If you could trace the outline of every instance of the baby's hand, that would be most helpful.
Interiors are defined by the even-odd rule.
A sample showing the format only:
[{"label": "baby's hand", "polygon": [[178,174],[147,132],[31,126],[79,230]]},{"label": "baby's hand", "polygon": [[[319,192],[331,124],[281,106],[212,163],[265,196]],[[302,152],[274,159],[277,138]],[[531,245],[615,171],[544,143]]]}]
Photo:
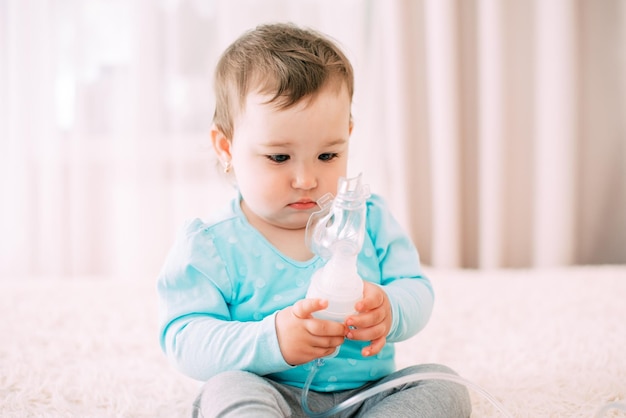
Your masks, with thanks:
[{"label": "baby's hand", "polygon": [[318,358],[332,354],[338,346],[343,343],[346,332],[346,326],[341,323],[313,318],[312,313],[326,308],[328,304],[326,300],[314,299],[303,299],[277,313],[275,324],[280,348],[284,360],[291,365],[304,364]]},{"label": "baby's hand", "polygon": [[362,350],[362,355],[367,357],[375,355],[382,349],[386,342],[386,337],[391,329],[392,321],[392,315],[390,302],[386,294],[382,288],[364,280],[364,298],[354,306],[359,315],[350,316],[346,320],[346,325],[350,328],[347,333],[346,337],[353,340],[371,341],[371,344]]}]

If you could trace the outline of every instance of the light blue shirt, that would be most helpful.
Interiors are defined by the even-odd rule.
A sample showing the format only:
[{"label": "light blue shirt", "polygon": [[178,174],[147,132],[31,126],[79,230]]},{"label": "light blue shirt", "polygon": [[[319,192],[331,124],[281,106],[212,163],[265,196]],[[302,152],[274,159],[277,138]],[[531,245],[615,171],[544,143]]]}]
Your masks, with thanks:
[{"label": "light blue shirt", "polygon": [[[305,297],[312,274],[324,264],[318,256],[303,262],[291,259],[280,252],[249,224],[240,207],[240,199],[234,199],[228,210],[215,221],[206,222],[196,219],[185,225],[170,252],[158,280],[158,291],[160,318],[160,344],[169,359],[181,372],[197,380],[204,381],[221,372],[232,370],[247,371],[302,388],[312,365],[291,366],[282,358],[275,327],[275,316],[278,311]],[[370,381],[382,378],[395,370],[393,343],[409,338],[425,327],[432,311],[433,295],[430,281],[422,275],[418,254],[413,244],[390,213],[381,197],[374,195],[367,201],[367,232],[358,260],[358,273],[363,279],[382,286],[391,302],[393,322],[385,346],[377,356],[364,358],[360,350],[370,342],[345,340],[337,357],[325,359],[325,364],[317,373],[311,387],[315,391],[334,391],[357,388]]]}]

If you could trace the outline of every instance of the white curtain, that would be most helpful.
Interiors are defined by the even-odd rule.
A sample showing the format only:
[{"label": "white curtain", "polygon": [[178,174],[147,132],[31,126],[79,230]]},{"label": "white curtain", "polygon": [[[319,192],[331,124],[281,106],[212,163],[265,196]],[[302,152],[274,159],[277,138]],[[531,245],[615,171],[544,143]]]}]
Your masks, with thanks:
[{"label": "white curtain", "polygon": [[388,20],[388,31],[400,32],[401,42],[386,42],[402,59],[392,59],[395,82],[386,85],[396,92],[389,94],[386,103],[394,102],[406,108],[388,117],[393,122],[380,125],[386,128],[393,124],[400,139],[393,157],[394,181],[403,180],[392,197],[405,211],[403,217],[427,262],[437,266],[490,268],[615,263],[626,263],[626,1],[612,0],[598,2],[565,0],[507,1],[492,0],[470,1],[440,0],[396,3],[398,16]]},{"label": "white curtain", "polygon": [[435,266],[492,268],[626,262],[626,4],[621,0],[594,2],[567,0],[458,1],[448,0],[1,0],[0,11],[0,277],[53,276],[81,277],[110,276],[151,279],[156,275],[178,226],[188,217],[202,217],[225,203],[234,193],[215,166],[207,135],[213,108],[211,75],[219,53],[243,31],[263,22],[286,20],[321,30],[338,40],[353,61],[357,76],[350,172],[362,172],[375,191],[384,195],[417,244],[424,262]]}]

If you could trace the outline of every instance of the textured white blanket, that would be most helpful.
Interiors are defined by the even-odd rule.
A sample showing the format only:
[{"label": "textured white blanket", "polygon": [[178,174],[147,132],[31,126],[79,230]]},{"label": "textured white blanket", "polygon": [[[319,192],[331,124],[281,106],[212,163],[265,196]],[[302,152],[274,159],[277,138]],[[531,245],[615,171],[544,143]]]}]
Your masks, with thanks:
[{"label": "textured white blanket", "polygon": [[[435,285],[436,301],[432,319],[424,331],[398,346],[398,366],[436,362],[451,366],[464,377],[487,390],[515,417],[592,417],[606,402],[626,400],[626,267],[580,267],[568,269],[472,271],[425,269]],[[0,417],[188,417],[199,384],[182,376],[170,368],[160,351],[157,341],[154,281],[32,279],[19,281],[6,279],[0,282]],[[471,390],[475,417],[500,416],[490,403]],[[605,417],[626,416],[625,412],[611,411]]]}]

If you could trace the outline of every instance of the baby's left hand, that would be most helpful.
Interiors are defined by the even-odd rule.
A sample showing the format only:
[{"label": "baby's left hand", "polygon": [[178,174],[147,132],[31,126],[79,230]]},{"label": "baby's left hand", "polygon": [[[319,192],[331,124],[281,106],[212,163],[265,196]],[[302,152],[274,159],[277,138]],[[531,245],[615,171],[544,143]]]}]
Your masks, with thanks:
[{"label": "baby's left hand", "polygon": [[352,340],[371,341],[371,344],[362,350],[362,355],[366,357],[375,355],[382,349],[386,342],[386,337],[391,329],[392,321],[392,315],[390,302],[386,294],[382,288],[369,282],[364,281],[363,299],[355,304],[355,309],[360,314],[351,316],[346,319],[346,324],[349,328],[345,337]]}]

